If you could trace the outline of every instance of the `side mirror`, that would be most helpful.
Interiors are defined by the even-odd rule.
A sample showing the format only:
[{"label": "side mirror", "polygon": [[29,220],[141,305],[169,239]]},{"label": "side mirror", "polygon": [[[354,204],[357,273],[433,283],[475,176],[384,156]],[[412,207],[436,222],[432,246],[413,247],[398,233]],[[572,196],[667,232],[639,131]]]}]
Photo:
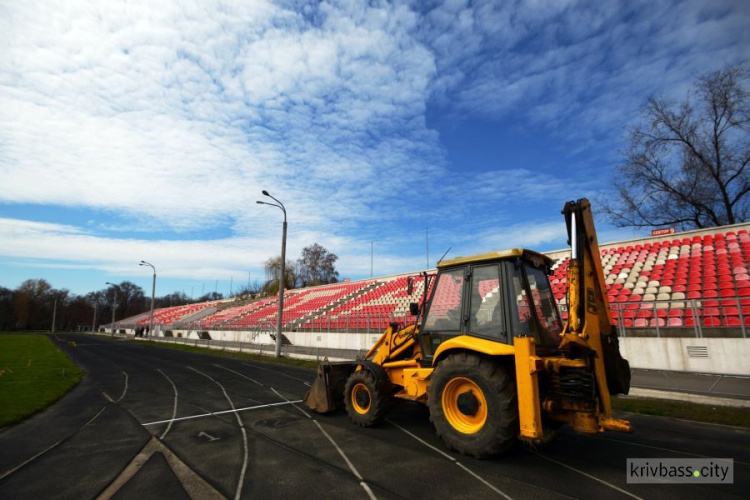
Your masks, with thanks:
[{"label": "side mirror", "polygon": [[412,295],[413,291],[413,277],[409,276],[407,280],[407,293],[408,295]]},{"label": "side mirror", "polygon": [[416,316],[419,314],[419,307],[417,303],[412,302],[412,303],[409,304],[409,308],[411,315]]}]

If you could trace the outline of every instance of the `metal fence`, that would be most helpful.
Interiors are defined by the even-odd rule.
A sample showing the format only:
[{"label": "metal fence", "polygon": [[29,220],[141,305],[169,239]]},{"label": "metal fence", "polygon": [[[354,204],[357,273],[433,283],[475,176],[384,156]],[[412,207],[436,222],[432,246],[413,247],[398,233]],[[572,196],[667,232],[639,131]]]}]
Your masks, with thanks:
[{"label": "metal fence", "polygon": [[657,337],[665,336],[672,337],[738,337],[747,338],[747,330],[750,325],[750,304],[742,304],[749,299],[725,298],[718,300],[711,299],[707,300],[676,300],[621,302],[611,304],[610,315],[622,336],[642,336],[650,331]]},{"label": "metal fence", "polygon": [[[735,337],[747,338],[747,331],[750,327],[750,300],[746,298],[722,298],[724,299],[621,302],[611,303],[610,316],[621,336],[688,337]],[[368,334],[381,332],[394,322],[407,327],[415,322],[415,317],[408,314],[362,314],[352,313],[332,316],[322,315],[298,324],[299,320],[285,323],[283,329],[287,332],[302,332],[325,333],[331,332]],[[198,323],[177,323],[170,325],[155,325],[156,333],[168,330],[203,331],[209,330],[251,332],[254,339],[262,333],[275,334],[275,320],[264,319],[247,325],[229,327],[220,325],[214,326],[202,325]],[[563,318],[567,318],[567,307],[563,302],[560,307]],[[116,329],[133,328],[135,325],[116,324]],[[109,330],[109,324],[101,327]]]}]

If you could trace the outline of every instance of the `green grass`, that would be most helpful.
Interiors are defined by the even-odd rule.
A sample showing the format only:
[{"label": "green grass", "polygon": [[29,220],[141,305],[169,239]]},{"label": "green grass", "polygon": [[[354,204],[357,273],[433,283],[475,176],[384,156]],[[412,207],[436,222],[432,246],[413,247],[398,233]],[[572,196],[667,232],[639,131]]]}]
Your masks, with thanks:
[{"label": "green grass", "polygon": [[315,370],[318,366],[318,362],[314,360],[308,360],[284,357],[276,358],[275,357],[236,351],[211,349],[207,348],[184,344],[160,342],[142,341],[131,340],[141,345],[146,345],[161,348],[166,348],[198,353],[221,357],[226,357],[238,359],[249,360],[266,363],[272,363],[298,367]]},{"label": "green grass", "polygon": [[652,399],[648,398],[622,398],[614,397],[613,402],[613,411],[618,412],[677,418],[694,421],[750,428],[750,409],[707,405],[688,402]]},{"label": "green grass", "polygon": [[78,367],[44,335],[18,334],[0,334],[0,428],[17,423],[52,404],[63,396],[79,382],[84,372]]}]

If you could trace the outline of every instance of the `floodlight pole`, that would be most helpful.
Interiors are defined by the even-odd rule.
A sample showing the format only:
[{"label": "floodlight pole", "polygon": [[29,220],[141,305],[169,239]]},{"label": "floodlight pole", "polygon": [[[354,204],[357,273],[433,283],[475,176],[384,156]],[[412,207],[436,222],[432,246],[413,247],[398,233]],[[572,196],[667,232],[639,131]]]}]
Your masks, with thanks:
[{"label": "floodlight pole", "polygon": [[275,204],[259,201],[256,203],[274,206],[281,209],[284,215],[282,238],[281,260],[280,267],[279,290],[278,308],[276,332],[275,355],[276,358],[280,357],[281,353],[282,328],[283,316],[284,285],[285,283],[285,261],[287,230],[287,215],[284,205],[279,200],[271,196],[266,190],[262,190],[262,194],[271,198],[279,204]]},{"label": "floodlight pole", "polygon": [[114,336],[115,332],[115,316],[117,304],[117,290],[120,288],[116,284],[109,282],[104,283],[110,285],[114,287],[114,294],[113,307],[112,316],[111,331],[111,335]]},{"label": "floodlight pole", "polygon": [[154,308],[155,288],[156,278],[156,272],[155,267],[151,264],[145,261],[142,261],[138,264],[141,266],[147,266],[152,268],[153,272],[152,286],[151,305],[150,311],[149,330],[149,339],[153,334],[153,330]]}]

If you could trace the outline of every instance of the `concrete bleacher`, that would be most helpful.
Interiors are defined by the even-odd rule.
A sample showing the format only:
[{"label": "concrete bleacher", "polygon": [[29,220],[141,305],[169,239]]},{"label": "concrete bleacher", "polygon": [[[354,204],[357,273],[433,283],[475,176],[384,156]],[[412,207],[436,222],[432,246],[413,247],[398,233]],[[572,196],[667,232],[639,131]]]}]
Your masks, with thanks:
[{"label": "concrete bleacher", "polygon": [[[188,317],[199,311],[216,305],[219,301],[209,301],[207,302],[197,303],[173,307],[156,309],[154,311],[154,324],[160,324],[169,325],[174,323],[183,318]],[[130,322],[136,326],[147,326],[150,322],[150,311],[139,315]]]},{"label": "concrete bleacher", "polygon": [[[613,320],[621,329],[666,329],[692,328],[697,329],[731,328],[745,332],[745,327],[750,327],[750,223],[600,245],[602,261]],[[391,321],[410,322],[409,303],[423,300],[423,282],[421,272],[290,290],[285,293],[283,325],[286,330],[307,331],[332,331],[383,330]],[[211,302],[156,310],[153,321],[164,329],[175,327],[197,330],[253,330],[262,325],[276,324],[277,297],[268,297],[248,302]],[[546,252],[555,262],[550,279],[552,290],[560,306],[564,320],[567,316],[565,277],[568,263],[569,250]],[[495,300],[500,286],[488,282],[480,293],[485,300]],[[148,325],[148,312],[119,322],[120,325]],[[202,309],[207,313],[198,320],[186,323],[186,318],[195,318]],[[440,307],[442,298],[436,297],[432,308]],[[414,284],[409,295],[409,280]]]}]

